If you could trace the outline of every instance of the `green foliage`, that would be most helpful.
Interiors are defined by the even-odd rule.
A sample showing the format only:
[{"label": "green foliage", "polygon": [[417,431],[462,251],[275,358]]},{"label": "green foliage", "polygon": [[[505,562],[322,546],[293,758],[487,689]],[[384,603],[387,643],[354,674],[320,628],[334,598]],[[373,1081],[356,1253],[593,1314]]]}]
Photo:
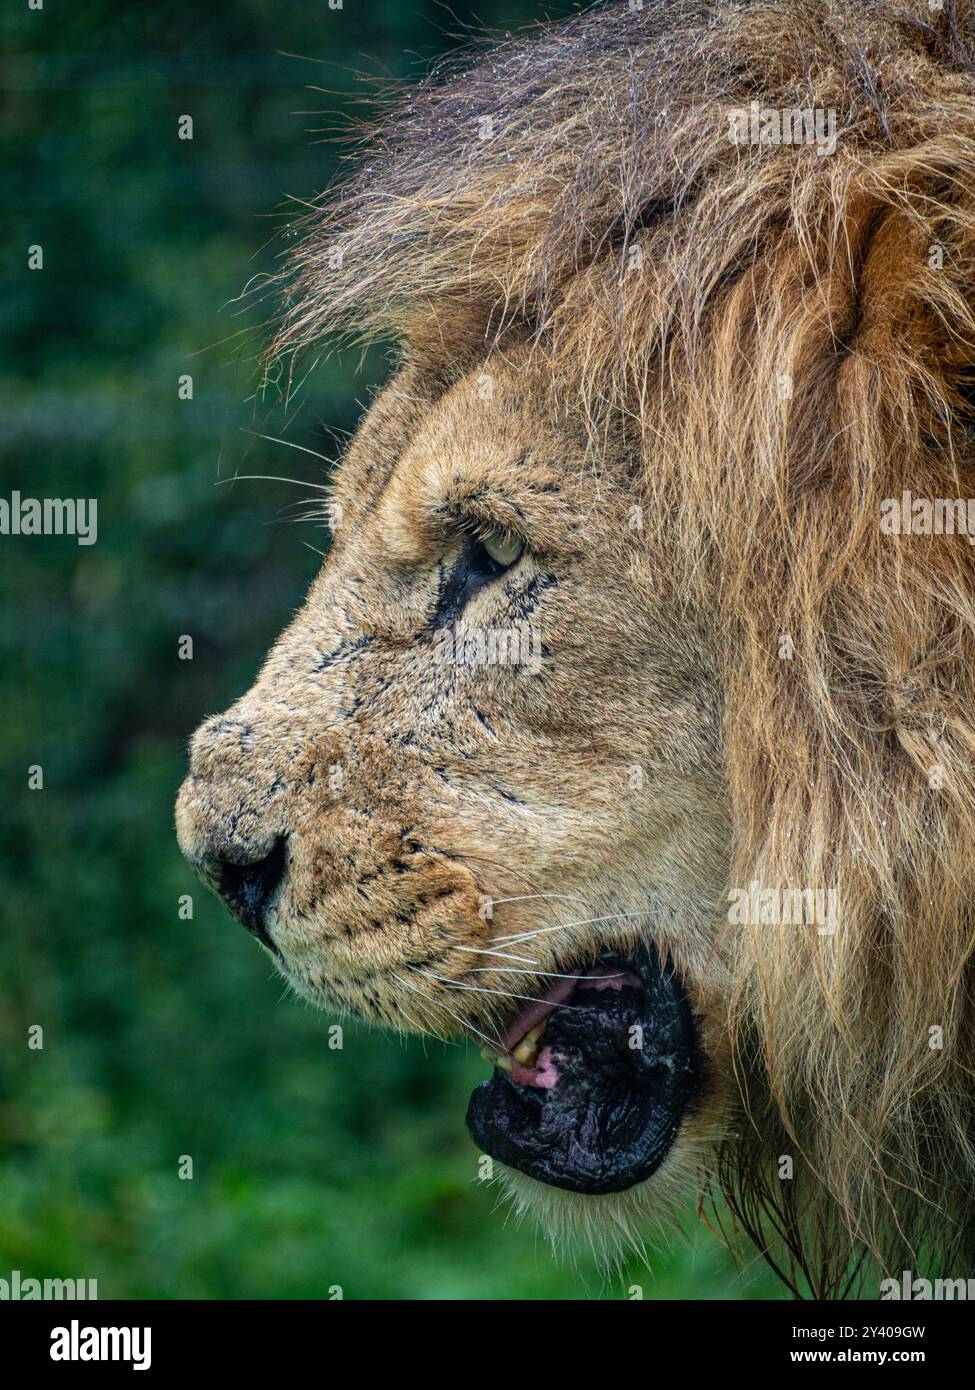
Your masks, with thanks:
[{"label": "green foliage", "polygon": [[[9,8],[4,21],[9,97],[2,131],[7,185],[1,494],[98,498],[98,544],[81,548],[72,537],[0,537],[4,624],[0,696],[4,773],[0,845],[5,907],[0,963],[0,1273],[97,1278],[102,1297],[322,1297],[337,1283],[348,1297],[473,1298],[621,1297],[636,1282],[651,1296],[733,1297],[774,1293],[770,1278],[752,1268],[741,1277],[707,1231],[657,1248],[651,1276],[635,1261],[607,1283],[587,1257],[557,1265],[535,1232],[503,1221],[491,1190],[476,1182],[476,1157],[462,1124],[467,1095],[484,1065],[461,1048],[400,1041],[348,1022],[342,1051],[328,1048],[328,1020],[283,993],[263,954],[193,878],[177,851],[171,817],[189,731],[244,688],[316,569],[324,532],[291,505],[316,494],[283,482],[218,482],[250,472],[320,481],[317,461],[257,435],[272,434],[332,457],[385,363],[332,360],[317,370],[290,419],[253,399],[255,327],[273,306],[234,304],[249,276],[272,267],[279,247],[263,245],[288,216],[285,196],[308,197],[332,177],[336,153],[313,131],[351,111],[365,52],[375,71],[404,72],[406,48],[427,58],[450,44],[440,6],[346,0],[341,12],[308,0],[273,7],[262,0],[126,8],[100,0],[71,7],[49,0],[42,11]],[[527,4],[486,3],[478,15],[500,26],[536,16]],[[29,244],[44,245],[44,271],[26,270]],[[180,114],[193,114],[194,141],[175,138]],[[177,398],[179,374],[193,374],[193,400]],[[27,790],[27,768],[43,767],[44,790]],[[194,660],[177,659],[181,635],[194,636]],[[28,1029],[43,1026],[43,1050],[27,1048]],[[180,1156],[193,1157],[193,1180],[178,1178]],[[192,921],[177,914],[183,894],[193,895]]]}]

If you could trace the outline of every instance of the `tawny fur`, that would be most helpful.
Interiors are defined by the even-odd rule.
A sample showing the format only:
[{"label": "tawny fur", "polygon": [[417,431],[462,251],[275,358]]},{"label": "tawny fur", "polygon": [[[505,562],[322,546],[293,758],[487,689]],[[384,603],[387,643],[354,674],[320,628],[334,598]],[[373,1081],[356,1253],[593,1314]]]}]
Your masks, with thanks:
[{"label": "tawny fur", "polygon": [[[541,617],[557,670],[541,706],[505,690],[499,748],[470,733],[478,814],[448,813],[440,787],[395,791],[388,737],[417,714],[416,687],[383,715],[342,712],[341,727],[378,739],[375,770],[356,793],[364,816],[381,790],[391,823],[452,824],[454,853],[425,867],[466,901],[467,947],[561,920],[523,902],[478,931],[469,915],[479,896],[520,875],[533,891],[582,893],[587,915],[646,910],[645,920],[572,937],[572,951],[649,932],[670,949],[700,1010],[711,1063],[708,1092],[686,1134],[753,1237],[804,1290],[842,1294],[863,1249],[886,1268],[970,1274],[975,1259],[973,1126],[975,879],[975,550],[963,536],[882,535],[882,498],[975,496],[975,13],[969,0],[941,8],[789,0],[787,4],[610,6],[438,71],[382,118],[358,174],[311,209],[288,270],[291,299],[268,368],[287,382],[297,356],[341,335],[400,343],[405,366],[358,439],[343,496],[361,534],[342,542],[307,611],[345,631],[379,630],[390,643],[414,630],[399,606],[404,576],[433,546],[429,505],[466,481],[532,493],[543,474],[561,489],[549,507],[525,503],[554,554],[571,553],[593,602],[555,588]],[[277,711],[262,770],[308,757],[309,701],[320,711],[321,691],[293,674],[317,641],[299,617],[249,696],[256,725]],[[835,886],[841,913],[836,933],[728,925],[723,909],[729,886]],[[766,107],[836,109],[837,149],[734,145],[727,113],[756,99]],[[492,757],[536,813],[518,819],[485,791]],[[183,815],[195,855],[225,803],[197,795]],[[605,768],[650,764],[650,786],[629,799]],[[400,1006],[426,1026],[454,1026],[423,997],[400,990]],[[543,936],[534,941],[549,970],[565,963],[566,945]],[[455,747],[458,689],[439,691]],[[438,917],[422,938],[446,943],[459,929]],[[607,746],[589,761],[569,751],[597,733]],[[379,611],[355,596],[372,564],[389,578],[365,584]],[[464,1015],[485,1024],[500,1017],[490,1000]],[[318,926],[295,949],[319,960]],[[780,1156],[794,1157],[795,1178],[779,1180]]]}]

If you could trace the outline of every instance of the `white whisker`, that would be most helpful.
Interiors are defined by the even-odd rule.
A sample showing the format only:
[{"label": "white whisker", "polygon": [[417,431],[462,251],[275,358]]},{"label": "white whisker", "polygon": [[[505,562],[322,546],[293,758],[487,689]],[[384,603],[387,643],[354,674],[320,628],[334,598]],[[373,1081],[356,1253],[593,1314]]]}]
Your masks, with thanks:
[{"label": "white whisker", "polygon": [[437,1000],[419,987],[411,984],[396,973],[392,972],[394,977],[404,986],[428,1001],[436,1007],[441,1008],[455,1020],[465,1032],[473,1032],[480,1038],[493,1050],[503,1046],[500,1038],[493,1039],[462,1018],[442,1002]]},{"label": "white whisker", "polygon": [[491,948],[457,947],[455,949],[471,953],[486,955],[498,956],[506,960],[511,960],[530,965],[538,965],[537,961]]},{"label": "white whisker", "polygon": [[539,892],[492,899],[492,905],[496,905],[513,902],[528,901],[539,899],[558,898],[567,898],[582,902],[588,901],[582,896],[577,894],[554,892]]},{"label": "white whisker", "polygon": [[[417,967],[410,967],[425,976],[460,990],[490,994],[502,998],[516,1000],[521,1000],[533,1003],[539,1002],[538,996],[529,996],[467,984],[444,977],[422,970]],[[557,1006],[559,1008],[571,1008],[576,1009],[581,1007],[564,1003]]]},{"label": "white whisker", "polygon": [[[585,974],[567,974],[556,972],[537,970],[523,970],[516,967],[475,967],[468,973],[513,973],[543,978],[563,979],[580,981],[590,977]],[[613,974],[600,977],[607,979],[621,978],[623,972],[617,972]]]},{"label": "white whisker", "polygon": [[[244,430],[243,432],[264,440],[280,444],[308,454],[330,466],[334,465],[335,461],[310,448],[282,438],[267,435],[258,431]],[[324,492],[329,490],[326,485],[307,484],[310,486],[319,486]]]},{"label": "white whisker", "polygon": [[527,932],[517,933],[497,938],[498,942],[506,942],[512,945],[531,940],[538,936],[554,932],[567,930],[572,928],[653,915],[649,909],[644,911],[610,914],[605,916],[575,921],[537,929]]},{"label": "white whisker", "polygon": [[235,474],[229,477],[216,480],[215,487],[240,481],[255,480],[282,482],[327,492],[328,488],[322,485],[277,475],[249,475]]}]

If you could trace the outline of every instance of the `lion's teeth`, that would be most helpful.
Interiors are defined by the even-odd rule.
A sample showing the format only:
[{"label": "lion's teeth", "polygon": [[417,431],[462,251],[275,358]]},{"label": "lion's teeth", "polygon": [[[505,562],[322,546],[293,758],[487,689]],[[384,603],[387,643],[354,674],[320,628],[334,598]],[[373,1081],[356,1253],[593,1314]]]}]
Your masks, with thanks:
[{"label": "lion's teeth", "polygon": [[492,1051],[489,1047],[484,1047],[479,1051],[482,1058],[490,1064],[498,1067],[510,1074],[514,1068],[510,1057]]},{"label": "lion's teeth", "polygon": [[514,1059],[522,1066],[528,1066],[534,1064],[537,1048],[537,1043],[543,1032],[545,1025],[544,1021],[528,1031],[513,1052]]},{"label": "lion's teeth", "polygon": [[480,1055],[493,1066],[499,1067],[507,1073],[512,1074],[515,1062],[524,1068],[535,1064],[538,1041],[544,1031],[546,1019],[527,1032],[510,1055],[497,1052],[487,1046],[480,1048]]}]

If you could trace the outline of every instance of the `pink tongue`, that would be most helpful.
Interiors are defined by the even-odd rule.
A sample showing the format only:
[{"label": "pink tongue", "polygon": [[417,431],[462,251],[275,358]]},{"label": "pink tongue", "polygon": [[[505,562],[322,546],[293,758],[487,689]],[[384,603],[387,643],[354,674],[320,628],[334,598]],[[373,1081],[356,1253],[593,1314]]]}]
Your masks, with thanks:
[{"label": "pink tongue", "polygon": [[576,986],[584,981],[593,982],[591,987],[598,989],[612,988],[617,990],[628,984],[639,986],[640,982],[637,976],[608,965],[596,967],[585,975],[561,980],[557,984],[526,1006],[507,1029],[502,1039],[505,1050],[512,1051],[526,1034],[569,998]]}]

